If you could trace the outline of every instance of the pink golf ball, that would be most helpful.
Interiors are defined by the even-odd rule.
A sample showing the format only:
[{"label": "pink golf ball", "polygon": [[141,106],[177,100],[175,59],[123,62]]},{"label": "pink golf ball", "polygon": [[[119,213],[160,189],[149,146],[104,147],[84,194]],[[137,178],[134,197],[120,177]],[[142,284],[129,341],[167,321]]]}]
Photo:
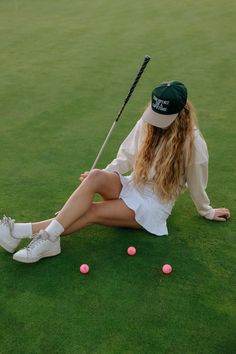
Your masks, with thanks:
[{"label": "pink golf ball", "polygon": [[90,269],[88,265],[86,264],[82,264],[80,267],[80,272],[83,274],[87,274],[88,273]]},{"label": "pink golf ball", "polygon": [[163,264],[162,271],[164,274],[170,274],[172,271],[172,266],[169,264],[165,264],[164,266]]},{"label": "pink golf ball", "polygon": [[136,248],[132,246],[127,249],[127,253],[131,256],[135,255],[136,253]]}]

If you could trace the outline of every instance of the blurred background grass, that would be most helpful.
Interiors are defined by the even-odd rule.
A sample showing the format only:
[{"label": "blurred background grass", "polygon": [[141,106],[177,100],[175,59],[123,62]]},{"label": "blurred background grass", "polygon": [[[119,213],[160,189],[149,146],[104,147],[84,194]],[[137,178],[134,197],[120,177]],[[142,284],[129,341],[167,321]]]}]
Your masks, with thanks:
[{"label": "blurred background grass", "polygon": [[[197,109],[200,127],[208,143],[210,156],[208,193],[214,207],[224,206],[231,209],[233,219],[223,224],[210,222],[198,216],[187,193],[178,202],[169,221],[169,237],[157,238],[141,231],[94,226],[62,241],[63,253],[59,256],[30,266],[13,262],[10,255],[0,249],[1,285],[0,302],[0,353],[207,353],[235,353],[235,335],[235,204],[235,89],[235,2],[231,0],[181,1],[168,0],[164,3],[153,1],[117,1],[99,0],[95,2],[58,0],[54,1],[0,0],[0,121],[1,125],[0,194],[0,211],[21,221],[33,221],[49,217],[58,210],[77,185],[80,173],[89,169],[116,115],[120,108],[145,54],[149,54],[152,59],[133,95],[98,165],[101,169],[113,158],[120,144],[142,113],[154,86],[164,80],[176,79],[186,82],[190,97]],[[163,277],[160,271],[162,264],[170,262],[175,270],[171,277]],[[91,265],[90,276],[82,277],[79,273],[79,265],[85,262]],[[138,248],[138,256],[131,258],[125,255],[126,248],[131,244]]]}]

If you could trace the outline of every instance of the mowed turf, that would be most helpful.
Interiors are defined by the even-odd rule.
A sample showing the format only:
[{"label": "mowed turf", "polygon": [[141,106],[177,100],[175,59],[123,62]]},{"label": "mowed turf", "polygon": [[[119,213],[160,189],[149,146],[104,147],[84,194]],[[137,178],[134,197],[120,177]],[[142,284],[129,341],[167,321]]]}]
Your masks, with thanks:
[{"label": "mowed turf", "polygon": [[[0,213],[12,216],[18,221],[35,221],[53,216],[77,185],[80,173],[90,168],[143,60],[145,54],[149,54],[152,59],[97,166],[102,169],[114,157],[119,145],[142,113],[154,86],[164,80],[179,79],[187,84],[191,99],[197,108],[200,126],[208,144],[210,157],[208,193],[214,207],[229,207],[233,218],[225,223],[211,222],[199,217],[188,194],[184,194],[177,203],[169,221],[169,236],[160,238],[151,235],[144,231],[93,226],[62,240],[62,255],[31,265],[21,264],[13,261],[10,254],[0,249],[0,354],[54,353],[141,354],[183,354],[234,354],[236,349],[235,270],[235,179],[236,175],[235,164],[235,113],[236,109],[235,92],[235,4],[233,0],[168,1],[164,2],[138,0],[134,1],[30,0],[0,0],[0,139],[1,143],[0,176]],[[163,276],[160,269],[164,263],[171,263],[174,270],[171,276]],[[88,276],[80,275],[79,268],[82,263],[88,263],[92,269]],[[137,247],[137,255],[133,257],[126,256],[126,248],[131,245]]]}]

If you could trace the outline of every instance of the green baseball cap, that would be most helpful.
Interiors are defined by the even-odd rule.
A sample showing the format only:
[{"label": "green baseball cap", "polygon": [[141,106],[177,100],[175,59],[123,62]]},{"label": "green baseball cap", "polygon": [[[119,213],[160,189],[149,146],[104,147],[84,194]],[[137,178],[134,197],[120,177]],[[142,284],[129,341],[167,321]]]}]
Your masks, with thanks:
[{"label": "green baseball cap", "polygon": [[169,82],[165,82],[161,84],[152,91],[152,101],[149,107],[145,111],[142,117],[144,121],[152,125],[156,126],[160,128],[165,128],[169,126],[174,121],[178,114],[184,107],[187,101],[187,90],[186,86],[182,83],[178,81],[171,81]]}]

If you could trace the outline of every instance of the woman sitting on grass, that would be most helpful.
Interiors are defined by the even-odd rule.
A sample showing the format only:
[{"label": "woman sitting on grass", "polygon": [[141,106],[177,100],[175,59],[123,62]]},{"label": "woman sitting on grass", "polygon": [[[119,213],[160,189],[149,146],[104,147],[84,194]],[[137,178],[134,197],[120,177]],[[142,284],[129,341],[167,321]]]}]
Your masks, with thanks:
[{"label": "woman sitting on grass", "polygon": [[[133,129],[120,147],[117,157],[103,170],[96,169],[81,175],[81,184],[70,197],[55,218],[34,223],[16,223],[10,218],[4,216],[0,224],[0,245],[9,252],[13,253],[23,238],[33,238],[28,246],[15,253],[13,259],[26,263],[36,262],[43,258],[57,255],[61,252],[60,243],[60,236],[71,234],[91,224],[98,224],[110,226],[128,227],[138,229],[143,228],[152,234],[160,236],[168,234],[166,222],[179,195],[187,186],[193,201],[200,215],[211,220],[224,221],[230,217],[230,211],[224,208],[214,209],[211,206],[205,190],[207,185],[208,171],[208,153],[206,144],[204,140],[196,126],[194,110],[187,98],[187,89],[181,82],[172,81],[161,84],[153,90],[151,103]],[[104,201],[92,202],[96,193],[100,194]],[[128,176],[122,176],[129,171],[133,172]]]}]

